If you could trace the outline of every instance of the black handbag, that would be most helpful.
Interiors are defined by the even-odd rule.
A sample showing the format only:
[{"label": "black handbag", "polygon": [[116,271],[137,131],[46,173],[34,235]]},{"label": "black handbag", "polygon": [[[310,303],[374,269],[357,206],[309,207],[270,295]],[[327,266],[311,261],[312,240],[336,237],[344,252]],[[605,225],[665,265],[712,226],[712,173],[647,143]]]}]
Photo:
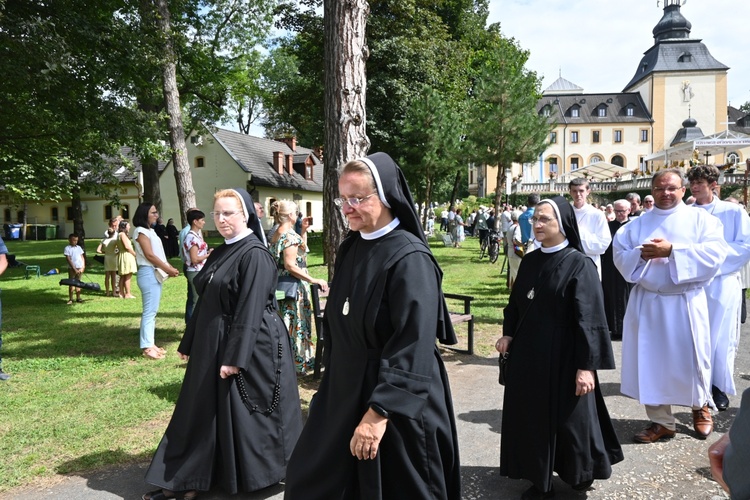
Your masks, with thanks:
[{"label": "black handbag", "polygon": [[499,368],[499,372],[498,379],[499,384],[504,386],[506,381],[507,367],[507,361],[509,357],[509,352],[506,351],[505,353],[501,353],[498,359]]},{"label": "black handbag", "polygon": [[277,281],[276,294],[277,300],[291,299],[296,300],[298,296],[298,291],[300,283],[299,279],[290,275],[283,276],[279,276]]}]

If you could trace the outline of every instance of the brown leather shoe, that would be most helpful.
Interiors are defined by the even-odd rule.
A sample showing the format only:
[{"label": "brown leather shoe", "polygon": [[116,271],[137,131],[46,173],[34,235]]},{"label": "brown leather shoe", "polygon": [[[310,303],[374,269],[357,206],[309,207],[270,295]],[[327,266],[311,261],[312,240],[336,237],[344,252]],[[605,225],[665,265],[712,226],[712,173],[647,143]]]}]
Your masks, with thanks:
[{"label": "brown leather shoe", "polygon": [[645,429],[634,435],[634,441],[638,443],[652,443],[662,439],[670,439],[674,437],[677,431],[667,429],[667,428],[657,423],[651,423],[651,425]]},{"label": "brown leather shoe", "polygon": [[694,428],[700,439],[705,439],[713,432],[713,420],[707,405],[704,405],[701,409],[692,411]]}]

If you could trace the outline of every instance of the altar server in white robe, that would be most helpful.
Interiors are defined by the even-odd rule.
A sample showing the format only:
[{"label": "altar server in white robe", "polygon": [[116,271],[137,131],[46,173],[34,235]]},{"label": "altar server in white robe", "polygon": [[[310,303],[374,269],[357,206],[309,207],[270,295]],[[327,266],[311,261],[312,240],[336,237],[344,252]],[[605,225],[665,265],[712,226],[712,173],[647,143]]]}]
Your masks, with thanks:
[{"label": "altar server in white robe", "polygon": [[742,286],[740,272],[750,258],[750,218],[739,205],[721,200],[713,193],[718,187],[719,170],[714,166],[700,165],[691,169],[688,173],[691,193],[696,199],[694,206],[703,209],[721,220],[725,239],[729,247],[727,256],[714,279],[706,289],[711,327],[712,363],[712,391],[714,402],[719,411],[726,410],[729,404],[727,394],[734,395],[736,391],[733,376],[735,359],[740,339],[740,322]]},{"label": "altar server in white robe", "polygon": [[711,395],[711,354],[710,327],[705,288],[716,274],[728,252],[721,222],[706,212],[687,206],[682,202],[687,182],[679,169],[666,169],[656,173],[651,182],[656,208],[629,223],[616,233],[613,244],[615,265],[626,280],[634,283],[623,324],[621,392],[645,405],[651,424],[633,437],[636,442],[649,443],[674,436],[676,427],[671,405],[689,406],[693,409],[694,428],[699,438],[706,438],[714,428],[709,407],[714,407]]},{"label": "altar server in white robe", "polygon": [[569,182],[569,193],[573,201],[573,206],[579,230],[584,253],[593,260],[596,265],[601,282],[601,255],[605,253],[612,240],[605,214],[588,203],[587,199],[590,193],[589,182],[583,178],[575,178]]}]

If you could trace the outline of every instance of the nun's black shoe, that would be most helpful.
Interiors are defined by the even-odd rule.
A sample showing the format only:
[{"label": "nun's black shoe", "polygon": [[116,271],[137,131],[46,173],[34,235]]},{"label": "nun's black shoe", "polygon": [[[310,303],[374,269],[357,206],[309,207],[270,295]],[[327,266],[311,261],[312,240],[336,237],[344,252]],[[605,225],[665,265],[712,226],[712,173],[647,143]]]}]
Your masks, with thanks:
[{"label": "nun's black shoe", "polygon": [[715,405],[719,411],[724,411],[728,409],[729,403],[729,399],[727,395],[723,391],[719,390],[716,386],[712,386],[712,393]]},{"label": "nun's black shoe", "polygon": [[535,486],[533,484],[530,488],[523,492],[520,498],[522,500],[537,500],[550,499],[555,497],[555,493],[553,488],[546,492],[543,492]]},{"label": "nun's black shoe", "polygon": [[593,484],[594,480],[593,479],[591,480],[585,481],[572,486],[573,489],[577,491],[584,491],[588,489]]}]

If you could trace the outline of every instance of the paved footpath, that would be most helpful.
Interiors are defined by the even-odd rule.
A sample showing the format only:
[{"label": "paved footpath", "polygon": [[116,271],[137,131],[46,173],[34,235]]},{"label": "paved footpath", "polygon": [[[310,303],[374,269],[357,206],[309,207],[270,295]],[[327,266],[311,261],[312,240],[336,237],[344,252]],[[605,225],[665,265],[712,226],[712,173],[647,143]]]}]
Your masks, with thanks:
[{"label": "paved footpath", "polygon": [[[738,396],[732,397],[730,409],[715,416],[715,432],[706,441],[697,439],[692,429],[692,418],[690,409],[675,407],[679,433],[673,440],[651,444],[636,444],[632,442],[632,435],[647,425],[644,408],[634,401],[619,394],[619,369],[599,373],[604,395],[617,432],[624,449],[625,460],[614,467],[612,479],[597,482],[585,493],[575,492],[555,477],[557,499],[664,499],[707,500],[725,498],[719,486],[711,480],[707,456],[707,447],[727,430],[737,411]],[[446,352],[445,359],[450,377],[458,426],[462,468],[464,499],[517,499],[530,483],[500,477],[498,473],[501,418],[502,414],[502,389],[497,383],[497,368],[495,360]],[[0,500],[83,500],[138,499],[148,488],[143,479],[147,463],[59,477],[41,485],[29,485],[0,495]],[[750,323],[744,325],[735,375],[739,393],[750,385]],[[218,489],[200,495],[201,500],[240,500],[283,499],[283,485],[252,494],[230,496]],[[614,346],[616,359],[620,359],[620,345],[618,341]]]}]

